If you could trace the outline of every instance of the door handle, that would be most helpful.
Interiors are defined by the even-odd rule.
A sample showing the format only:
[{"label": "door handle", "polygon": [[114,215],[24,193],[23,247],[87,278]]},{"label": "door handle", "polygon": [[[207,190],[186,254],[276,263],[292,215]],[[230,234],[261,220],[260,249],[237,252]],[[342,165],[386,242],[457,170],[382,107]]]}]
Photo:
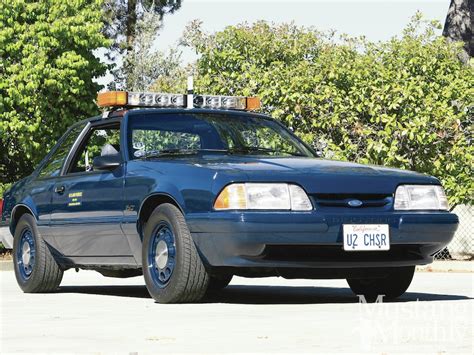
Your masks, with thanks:
[{"label": "door handle", "polygon": [[65,191],[65,187],[63,186],[56,186],[54,190],[54,192],[60,194],[60,195],[64,193]]}]

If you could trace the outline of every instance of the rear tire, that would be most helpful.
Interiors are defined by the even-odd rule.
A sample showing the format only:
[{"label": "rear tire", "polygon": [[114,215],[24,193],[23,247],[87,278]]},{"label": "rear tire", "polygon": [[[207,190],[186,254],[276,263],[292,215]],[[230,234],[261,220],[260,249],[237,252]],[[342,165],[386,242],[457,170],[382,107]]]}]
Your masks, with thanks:
[{"label": "rear tire", "polygon": [[228,286],[231,281],[233,277],[233,275],[224,275],[222,276],[211,276],[210,279],[208,289],[210,291],[217,291],[223,289]]},{"label": "rear tire", "polygon": [[63,272],[59,267],[51,253],[47,245],[39,233],[33,216],[29,214],[24,214],[18,221],[15,231],[13,247],[13,255],[15,276],[20,287],[25,293],[34,293],[51,292],[57,290],[61,282],[63,276]]},{"label": "rear tire", "polygon": [[205,295],[209,282],[209,277],[201,260],[193,241],[183,215],[178,208],[171,204],[166,203],[157,207],[151,215],[144,229],[144,237],[142,249],[142,268],[147,288],[153,299],[160,303],[178,303],[199,301]]},{"label": "rear tire", "polygon": [[385,295],[384,299],[393,299],[403,295],[410,285],[414,275],[415,266],[410,266],[406,267],[397,267],[390,270],[386,276],[382,278],[349,279],[347,281],[352,291],[357,295],[363,295],[368,302],[374,302],[379,295]]}]

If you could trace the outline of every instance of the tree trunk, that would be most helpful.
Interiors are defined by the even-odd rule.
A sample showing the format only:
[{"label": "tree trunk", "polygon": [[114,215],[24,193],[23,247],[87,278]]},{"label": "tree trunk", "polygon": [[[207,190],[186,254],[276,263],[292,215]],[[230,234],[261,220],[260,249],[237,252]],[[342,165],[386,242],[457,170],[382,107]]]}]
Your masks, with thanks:
[{"label": "tree trunk", "polygon": [[133,47],[133,44],[135,36],[135,30],[137,19],[137,0],[128,0],[127,9],[126,33],[126,38],[127,50],[128,50]]},{"label": "tree trunk", "polygon": [[470,57],[474,56],[473,24],[474,20],[474,0],[451,0],[444,27],[443,36],[444,36],[453,41],[460,41],[464,42],[464,46],[465,54],[463,60],[467,62]]},{"label": "tree trunk", "polygon": [[[126,54],[124,57],[125,63],[122,64],[125,68],[131,63],[127,63],[128,53],[133,50],[133,45],[134,45],[136,29],[137,15],[137,0],[128,0],[127,7],[126,31]],[[125,79],[126,88],[128,89],[130,86],[128,75]]]}]

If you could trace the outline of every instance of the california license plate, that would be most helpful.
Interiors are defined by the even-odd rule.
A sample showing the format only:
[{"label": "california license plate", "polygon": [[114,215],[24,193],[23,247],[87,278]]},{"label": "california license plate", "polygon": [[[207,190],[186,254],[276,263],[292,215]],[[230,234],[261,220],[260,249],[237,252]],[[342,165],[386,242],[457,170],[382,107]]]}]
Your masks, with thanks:
[{"label": "california license plate", "polygon": [[343,224],[343,246],[345,251],[373,251],[390,250],[389,227],[387,224]]}]

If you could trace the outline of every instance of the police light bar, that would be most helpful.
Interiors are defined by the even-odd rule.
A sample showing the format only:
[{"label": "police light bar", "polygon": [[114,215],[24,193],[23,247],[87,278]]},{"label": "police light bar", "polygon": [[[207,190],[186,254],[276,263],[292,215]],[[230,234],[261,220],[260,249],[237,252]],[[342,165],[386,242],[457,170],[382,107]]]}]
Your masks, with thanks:
[{"label": "police light bar", "polygon": [[[103,107],[146,107],[169,108],[183,108],[188,107],[188,95],[167,93],[136,92],[114,91],[98,93],[97,102],[98,106]],[[228,96],[194,95],[193,93],[192,107],[200,108],[223,109],[246,110],[255,110],[260,108],[260,101],[258,97]]]},{"label": "police light bar", "polygon": [[99,93],[97,99],[98,106],[103,107],[142,107],[177,108],[181,107],[194,108],[228,109],[243,110],[256,110],[261,106],[259,97],[229,96],[199,95],[195,95],[193,89],[193,78],[188,76],[188,91],[187,95],[166,93],[138,92],[114,91]]}]

